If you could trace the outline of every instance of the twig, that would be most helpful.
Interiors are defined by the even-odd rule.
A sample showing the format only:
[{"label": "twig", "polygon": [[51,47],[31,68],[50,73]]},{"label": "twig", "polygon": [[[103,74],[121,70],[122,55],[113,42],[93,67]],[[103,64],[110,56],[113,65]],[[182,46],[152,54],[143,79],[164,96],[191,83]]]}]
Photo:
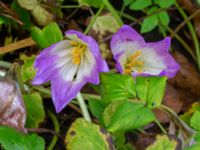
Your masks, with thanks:
[{"label": "twig", "polygon": [[193,19],[195,17],[200,13],[200,9],[198,9],[198,10],[193,13],[193,14],[186,18],[183,22],[179,24],[175,30],[174,30],[170,36],[171,36],[172,39],[174,35],[180,31],[182,27],[186,25],[188,22],[189,21]]},{"label": "twig", "polygon": [[42,128],[26,128],[28,132],[32,132],[43,133],[49,133],[55,135],[59,137],[60,137],[62,136],[58,133],[50,129]]},{"label": "twig", "polygon": [[10,52],[23,48],[28,47],[35,45],[36,45],[36,42],[30,37],[25,39],[24,39],[14,43],[1,47],[0,48],[0,54],[4,54]]}]

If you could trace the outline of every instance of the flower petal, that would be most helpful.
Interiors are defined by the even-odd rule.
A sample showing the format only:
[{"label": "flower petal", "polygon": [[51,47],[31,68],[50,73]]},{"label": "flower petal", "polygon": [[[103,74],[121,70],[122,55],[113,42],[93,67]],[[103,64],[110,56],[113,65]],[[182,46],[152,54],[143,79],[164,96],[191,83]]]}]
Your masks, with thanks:
[{"label": "flower petal", "polygon": [[125,25],[121,27],[117,33],[115,33],[111,40],[111,49],[114,56],[115,58],[115,55],[120,53],[121,51],[125,51],[130,49],[134,49],[136,50],[142,46],[145,42],[142,36],[137,33],[134,29],[127,25]]},{"label": "flower petal", "polygon": [[35,77],[33,81],[32,80],[32,84],[37,85],[47,82],[58,75],[56,72],[57,72],[59,68],[58,65],[55,65],[59,62],[63,62],[59,60],[61,59],[61,58],[67,55],[68,51],[65,49],[69,48],[69,42],[66,40],[59,42],[43,50],[37,57],[35,61],[34,67],[38,69]]},{"label": "flower petal", "polygon": [[51,90],[53,102],[57,113],[59,113],[72,99],[76,97],[77,94],[86,83],[85,81],[75,82],[66,81],[61,78],[57,78],[51,81]]},{"label": "flower petal", "polygon": [[88,45],[88,49],[91,51],[92,55],[94,55],[96,62],[96,63],[98,67],[97,67],[99,72],[105,72],[109,71],[109,69],[106,62],[105,61],[101,56],[99,48],[97,43],[92,37],[88,36],[85,35],[80,32],[74,30],[70,30],[66,32],[65,33],[66,37],[71,36],[69,35],[74,35],[74,34]]},{"label": "flower petal", "polygon": [[162,61],[164,63],[165,67],[161,73],[159,74],[163,76],[164,75],[169,77],[170,78],[174,77],[179,69],[180,69],[180,67],[178,63],[176,63],[175,59],[170,55],[169,50],[171,42],[170,38],[168,37],[163,40],[158,42],[155,42],[147,43],[146,46],[149,47],[153,48]]}]

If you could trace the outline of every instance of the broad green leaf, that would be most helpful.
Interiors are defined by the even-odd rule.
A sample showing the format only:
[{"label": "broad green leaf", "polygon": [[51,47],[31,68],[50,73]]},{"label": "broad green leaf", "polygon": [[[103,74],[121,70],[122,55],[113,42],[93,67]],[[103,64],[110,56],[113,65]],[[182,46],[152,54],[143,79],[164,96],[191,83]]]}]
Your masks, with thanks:
[{"label": "broad green leaf", "polygon": [[162,8],[167,8],[176,3],[176,0],[155,0],[155,4],[156,3]]},{"label": "broad green leaf", "polygon": [[200,123],[199,125],[200,119],[200,111],[195,111],[193,115],[190,120],[190,124],[192,128],[193,127],[195,130],[200,131]]},{"label": "broad green leaf", "polygon": [[23,134],[15,130],[15,129],[3,126],[0,126],[0,145],[6,150],[44,150],[45,148],[45,143],[42,137],[38,136],[35,134]]},{"label": "broad green leaf", "polygon": [[167,26],[168,26],[170,21],[170,19],[168,13],[165,11],[163,11],[157,14],[158,16],[159,22],[162,24],[160,25]]},{"label": "broad green leaf", "polygon": [[142,104],[140,103],[136,103],[128,101],[115,101],[117,102],[112,102],[105,110],[103,114],[104,122],[108,130],[108,131],[112,132],[121,131],[126,131],[139,128],[144,126],[153,121],[154,121],[155,117],[153,113],[150,109],[146,107]]},{"label": "broad green leaf", "polygon": [[45,113],[42,101],[42,98],[41,98],[40,94],[35,92],[35,93],[24,95],[23,96],[23,97],[25,104],[27,112],[27,114],[26,127],[31,128],[37,128],[41,122],[43,122],[45,117]]},{"label": "broad green leaf", "polygon": [[31,35],[32,37],[37,43],[41,48],[45,48],[48,47],[53,44],[62,40],[63,38],[62,33],[59,27],[56,23],[51,23],[45,27],[41,30],[41,29],[37,27],[33,27],[32,30]]},{"label": "broad green leaf", "polygon": [[79,5],[84,6],[89,6],[96,7],[97,8],[101,6],[103,2],[101,1],[103,0],[78,0],[79,4]]},{"label": "broad green leaf", "polygon": [[173,140],[169,140],[169,139],[166,135],[160,136],[159,134],[156,138],[156,140],[152,145],[148,146],[146,150],[175,150],[176,148],[177,142]]},{"label": "broad green leaf", "polygon": [[101,120],[103,111],[104,111],[104,106],[100,100],[90,99],[89,102],[89,106],[90,110],[93,115],[94,116],[100,120]]},{"label": "broad green leaf", "polygon": [[151,6],[152,2],[152,0],[134,0],[136,1],[132,2],[129,8],[133,10],[141,10],[149,6]]},{"label": "broad green leaf", "polygon": [[98,16],[95,21],[95,23],[94,23],[92,28],[95,33],[100,33],[98,34],[105,35],[107,31],[108,32],[114,33],[117,32],[117,31],[120,27],[118,23],[114,17],[113,18],[112,14],[109,13],[101,16]]},{"label": "broad green leaf", "polygon": [[194,136],[194,138],[195,142],[200,144],[200,132],[196,132]]},{"label": "broad green leaf", "polygon": [[160,103],[161,105],[164,94],[166,85],[167,77],[160,77],[156,76],[150,77],[146,77],[138,76],[136,79],[136,91],[137,95],[141,100],[145,101],[148,106],[148,107],[153,108],[160,106]]},{"label": "broad green leaf", "polygon": [[114,148],[113,145],[111,137],[107,131],[106,133],[106,130],[102,128],[98,125],[91,123],[81,118],[80,118],[73,122],[68,131],[65,140],[67,150],[109,150]]},{"label": "broad green leaf", "polygon": [[128,75],[124,75],[109,73],[102,73],[100,76],[101,83],[100,84],[100,88],[102,99],[102,103],[106,104],[106,105],[113,101],[122,100],[124,100],[130,98],[134,98],[136,95],[133,77]]},{"label": "broad green leaf", "polygon": [[151,16],[150,16],[144,19],[144,20],[141,27],[141,33],[144,33],[149,32],[155,28],[158,24],[158,18],[156,14]]},{"label": "broad green leaf", "polygon": [[17,0],[14,0],[11,6],[12,9],[16,12],[20,19],[23,23],[23,27],[21,28],[25,29],[28,29],[33,25],[31,21],[31,16],[28,11],[20,7],[16,1]]},{"label": "broad green leaf", "polygon": [[35,55],[29,56],[27,56],[23,54],[21,56],[20,54],[20,59],[24,61],[24,64],[22,66],[22,70],[21,68],[22,73],[22,77],[24,82],[31,81],[34,77],[36,73],[36,72],[34,68],[34,62],[36,57]]}]

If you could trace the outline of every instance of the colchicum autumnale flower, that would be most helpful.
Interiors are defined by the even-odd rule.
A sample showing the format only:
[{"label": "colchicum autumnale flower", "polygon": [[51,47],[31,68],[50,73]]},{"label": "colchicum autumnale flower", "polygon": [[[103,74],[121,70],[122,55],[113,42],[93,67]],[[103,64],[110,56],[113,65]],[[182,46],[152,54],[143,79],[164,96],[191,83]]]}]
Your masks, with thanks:
[{"label": "colchicum autumnale flower", "polygon": [[112,38],[111,41],[111,49],[113,54],[116,61],[116,69],[121,73],[127,74],[131,74],[133,76],[168,76],[168,78],[171,78],[175,76],[180,67],[169,53],[169,50],[171,41],[169,37],[167,37],[163,40],[158,42],[152,42],[146,43],[141,35],[140,35],[133,29],[129,26],[127,25],[123,25],[119,30]]},{"label": "colchicum autumnale flower", "polygon": [[53,102],[57,112],[59,112],[74,98],[84,85],[88,82],[95,84],[99,84],[99,72],[108,72],[108,67],[106,63],[102,58],[99,49],[98,45],[95,40],[91,37],[83,34],[77,31],[70,30],[65,33],[66,39],[55,44],[45,49],[40,53],[36,59],[34,66],[37,70],[36,76],[32,82],[35,86],[46,82],[51,81],[51,90]]}]

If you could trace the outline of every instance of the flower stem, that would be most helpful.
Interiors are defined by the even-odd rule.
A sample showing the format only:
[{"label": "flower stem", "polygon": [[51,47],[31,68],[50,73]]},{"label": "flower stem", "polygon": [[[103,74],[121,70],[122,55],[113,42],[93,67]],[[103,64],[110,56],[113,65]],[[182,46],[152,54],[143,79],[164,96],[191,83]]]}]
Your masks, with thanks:
[{"label": "flower stem", "polygon": [[79,92],[76,97],[77,99],[82,112],[83,116],[85,119],[86,120],[90,122],[91,122],[91,119],[88,111],[84,100],[80,92]]},{"label": "flower stem", "polygon": [[112,14],[115,18],[119,25],[122,26],[123,25],[123,21],[122,20],[115,9],[113,7],[110,3],[109,0],[103,0],[103,2]]},{"label": "flower stem", "polygon": [[157,119],[158,118],[155,118],[155,122],[164,134],[167,134],[167,132]]},{"label": "flower stem", "polygon": [[84,34],[87,34],[89,32],[97,18],[99,16],[103,9],[105,5],[103,3],[97,12],[92,18],[89,24],[84,32]]},{"label": "flower stem", "polygon": [[80,8],[82,6],[78,5],[64,5],[60,6],[60,8],[65,9],[76,8]]},{"label": "flower stem", "polygon": [[[198,68],[200,71],[200,49],[197,35],[196,34],[195,30],[191,22],[189,21],[188,20],[187,25],[190,31],[194,44],[197,57],[197,62]],[[182,16],[185,20],[188,18],[186,14],[183,10],[184,9],[180,8],[180,7],[176,2],[176,5],[178,9],[178,10]]]},{"label": "flower stem", "polygon": [[[58,133],[59,133],[59,129],[60,130],[58,121],[56,117],[52,112],[48,110],[47,112],[52,121],[54,125],[55,132]],[[47,150],[53,150],[54,147],[58,139],[59,138],[55,135],[54,135],[52,140]]]}]

